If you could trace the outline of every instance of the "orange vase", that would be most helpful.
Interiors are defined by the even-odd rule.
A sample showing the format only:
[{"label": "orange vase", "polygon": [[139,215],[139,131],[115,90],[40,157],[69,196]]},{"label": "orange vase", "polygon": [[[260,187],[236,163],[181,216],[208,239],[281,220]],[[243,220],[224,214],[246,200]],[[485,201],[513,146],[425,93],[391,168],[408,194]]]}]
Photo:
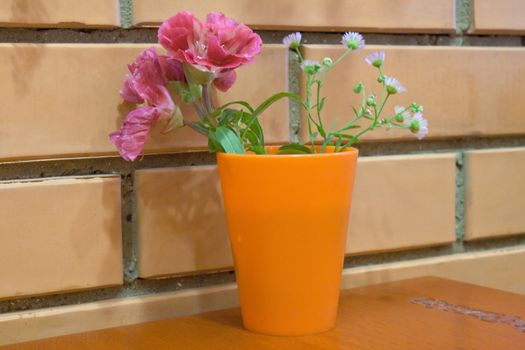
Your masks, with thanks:
[{"label": "orange vase", "polygon": [[[244,327],[254,332],[272,335],[301,335],[322,332],[333,328],[335,324],[352,194],[358,152],[354,148],[333,154],[333,148],[328,148],[327,153],[306,155],[242,155],[218,153],[217,159],[234,261]],[[270,154],[278,148],[269,147]]]}]

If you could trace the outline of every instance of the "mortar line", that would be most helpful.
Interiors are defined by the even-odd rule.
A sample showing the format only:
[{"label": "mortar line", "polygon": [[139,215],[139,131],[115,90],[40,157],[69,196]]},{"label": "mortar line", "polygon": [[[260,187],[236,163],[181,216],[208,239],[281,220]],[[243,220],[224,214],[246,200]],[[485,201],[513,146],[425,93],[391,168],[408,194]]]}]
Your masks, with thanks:
[{"label": "mortar line", "polygon": [[[0,43],[31,43],[50,44],[54,43],[81,44],[97,43],[104,44],[130,43],[143,44],[156,44],[158,28],[136,27],[128,27],[124,28],[5,28],[0,28]],[[363,32],[367,44],[397,46],[401,45],[418,46],[478,46],[482,47],[521,46],[521,37],[503,34],[502,35],[482,34],[468,35],[444,33],[407,33],[403,34],[387,33],[371,33]],[[303,43],[308,44],[340,45],[341,32],[303,32]],[[255,30],[261,37],[266,44],[281,44],[283,38],[291,32],[287,30]]]},{"label": "mortar line", "polygon": [[464,240],[465,228],[465,183],[466,179],[465,172],[465,155],[464,150],[459,150],[456,154],[456,187],[455,216],[456,240],[458,243],[458,249],[462,248],[463,238]]},{"label": "mortar line", "polygon": [[[300,85],[301,73],[298,55],[294,52],[288,49],[287,56],[287,60],[288,66],[287,73],[288,91],[300,95]],[[292,143],[299,143],[299,137],[298,137],[300,126],[300,106],[298,102],[294,100],[288,99],[289,134],[289,141]]]},{"label": "mortar line", "polygon": [[136,236],[136,220],[135,199],[136,193],[134,183],[134,172],[132,169],[131,171],[121,175],[121,208],[122,250],[123,254],[122,257],[123,279],[126,282],[131,282],[138,278],[137,263],[137,248],[138,248]]},{"label": "mortar line", "polygon": [[468,30],[473,22],[472,11],[472,0],[456,0],[456,9],[455,7],[456,14],[456,34],[461,36],[467,33]]},{"label": "mortar line", "polygon": [[126,29],[132,27],[133,23],[133,7],[132,0],[119,0],[119,14],[120,24],[122,28]]},{"label": "mortar line", "polygon": [[[190,166],[211,165],[216,164],[215,156],[206,151],[150,155],[145,155],[142,160],[131,163],[115,156],[105,157],[96,157],[53,159],[6,161],[0,162],[0,181],[5,181],[74,176],[122,175],[136,170]],[[366,141],[356,145],[360,152],[360,156],[377,156],[422,154],[455,152],[465,149],[485,149],[525,147],[525,135],[518,136],[484,137],[463,137],[447,139],[429,139],[420,141],[413,139],[404,139],[389,141]]]}]

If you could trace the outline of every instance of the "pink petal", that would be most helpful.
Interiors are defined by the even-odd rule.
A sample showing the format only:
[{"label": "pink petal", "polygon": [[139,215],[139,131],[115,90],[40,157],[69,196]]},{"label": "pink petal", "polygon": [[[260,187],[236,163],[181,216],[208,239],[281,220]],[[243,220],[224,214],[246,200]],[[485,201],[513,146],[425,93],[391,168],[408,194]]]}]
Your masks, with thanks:
[{"label": "pink petal", "polygon": [[159,117],[159,114],[155,108],[151,107],[142,107],[132,111],[125,117],[124,121],[119,130],[110,134],[110,141],[117,147],[118,151],[122,158],[128,161],[133,161],[142,153],[149,133],[154,124]]},{"label": "pink petal", "polygon": [[196,63],[206,66],[211,67],[209,68],[215,67],[223,69],[234,69],[238,67],[243,64],[243,59],[232,54],[227,51],[223,48],[219,42],[217,37],[211,35],[208,39],[208,45],[207,56],[203,59],[195,59]]},{"label": "pink petal", "polygon": [[198,38],[198,33],[203,31],[204,25],[191,13],[186,11],[182,11],[164,21],[158,31],[158,42],[175,58],[179,58],[180,52],[189,48],[190,44]]},{"label": "pink petal", "polygon": [[170,116],[175,109],[175,104],[169,92],[166,87],[162,86],[157,86],[158,89],[155,94],[155,100],[152,100],[155,106],[161,117]]},{"label": "pink petal", "polygon": [[120,90],[120,94],[123,99],[129,102],[135,103],[138,104],[144,102],[144,99],[138,94],[133,85],[133,80],[132,76],[128,75],[127,74],[126,78],[123,83],[122,89]]},{"label": "pink petal", "polygon": [[234,83],[236,79],[236,72],[233,70],[220,74],[220,76],[213,81],[214,86],[218,89],[223,92],[226,92]]},{"label": "pink petal", "polygon": [[255,33],[248,27],[243,24],[240,24],[237,29],[235,33],[237,42],[242,42],[241,47],[235,52],[240,55],[246,58],[251,58],[259,53],[262,47],[262,40],[259,35]]},{"label": "pink petal", "polygon": [[184,81],[184,74],[181,61],[179,61],[164,55],[159,55],[158,57],[161,68],[163,72],[164,77],[169,81]]},{"label": "pink petal", "polygon": [[217,37],[212,35],[208,37],[207,44],[207,59],[211,61],[215,61],[219,62],[225,59],[228,55],[228,54],[223,47],[221,47],[220,43]]},{"label": "pink petal", "polygon": [[225,33],[230,32],[239,24],[234,20],[226,17],[223,13],[217,12],[212,12],[207,15],[205,24],[208,29],[215,35],[219,34],[220,32]]},{"label": "pink petal", "polygon": [[[135,81],[135,85],[165,85],[167,81],[163,73],[156,50],[152,47],[142,52],[136,60],[134,64],[135,68],[132,74]],[[140,90],[136,91],[140,94]]]},{"label": "pink petal", "polygon": [[145,100],[151,105],[155,106],[162,115],[170,115],[173,111],[175,106],[173,101],[166,86],[168,80],[166,76],[169,75],[170,77],[182,74],[182,68],[180,63],[174,63],[165,59],[165,70],[162,69],[161,61],[154,48],[150,48],[142,53],[136,61],[131,83],[130,90],[134,90],[141,98]]}]

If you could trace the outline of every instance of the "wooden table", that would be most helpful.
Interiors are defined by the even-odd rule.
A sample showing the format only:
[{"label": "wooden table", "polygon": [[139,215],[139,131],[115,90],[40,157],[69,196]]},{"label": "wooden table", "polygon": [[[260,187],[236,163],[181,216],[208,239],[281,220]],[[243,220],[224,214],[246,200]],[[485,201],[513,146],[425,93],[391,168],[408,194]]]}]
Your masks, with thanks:
[{"label": "wooden table", "polygon": [[8,346],[4,350],[13,349],[113,349],[241,349],[245,350],[268,349],[276,350],[337,349],[440,349],[525,349],[525,296],[443,279],[428,277],[353,289],[342,292],[337,328],[318,335],[295,337],[275,337],[259,335],[242,330],[240,309],[232,309],[92,332],[83,333]]}]

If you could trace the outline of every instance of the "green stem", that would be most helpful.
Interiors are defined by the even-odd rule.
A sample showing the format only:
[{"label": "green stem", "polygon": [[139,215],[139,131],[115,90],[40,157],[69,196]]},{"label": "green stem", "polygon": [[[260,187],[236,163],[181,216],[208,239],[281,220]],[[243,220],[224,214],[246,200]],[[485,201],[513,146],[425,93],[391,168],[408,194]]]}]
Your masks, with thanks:
[{"label": "green stem", "polygon": [[312,92],[311,90],[313,81],[312,80],[312,76],[309,74],[307,74],[306,91],[306,99],[305,103],[307,111],[307,115],[308,129],[310,141],[313,153],[317,153],[315,149],[315,140],[313,136],[312,127],[312,123],[314,123],[318,128],[320,127],[316,124],[311,115],[311,108],[312,110],[311,99]]},{"label": "green stem", "polygon": [[326,73],[331,70],[331,69],[342,61],[342,60],[353,50],[349,48],[331,65],[325,70],[325,74]]},{"label": "green stem", "polygon": [[293,50],[297,53],[297,54],[299,58],[300,63],[301,63],[305,60],[304,59],[301,53],[299,48],[298,47]]}]

